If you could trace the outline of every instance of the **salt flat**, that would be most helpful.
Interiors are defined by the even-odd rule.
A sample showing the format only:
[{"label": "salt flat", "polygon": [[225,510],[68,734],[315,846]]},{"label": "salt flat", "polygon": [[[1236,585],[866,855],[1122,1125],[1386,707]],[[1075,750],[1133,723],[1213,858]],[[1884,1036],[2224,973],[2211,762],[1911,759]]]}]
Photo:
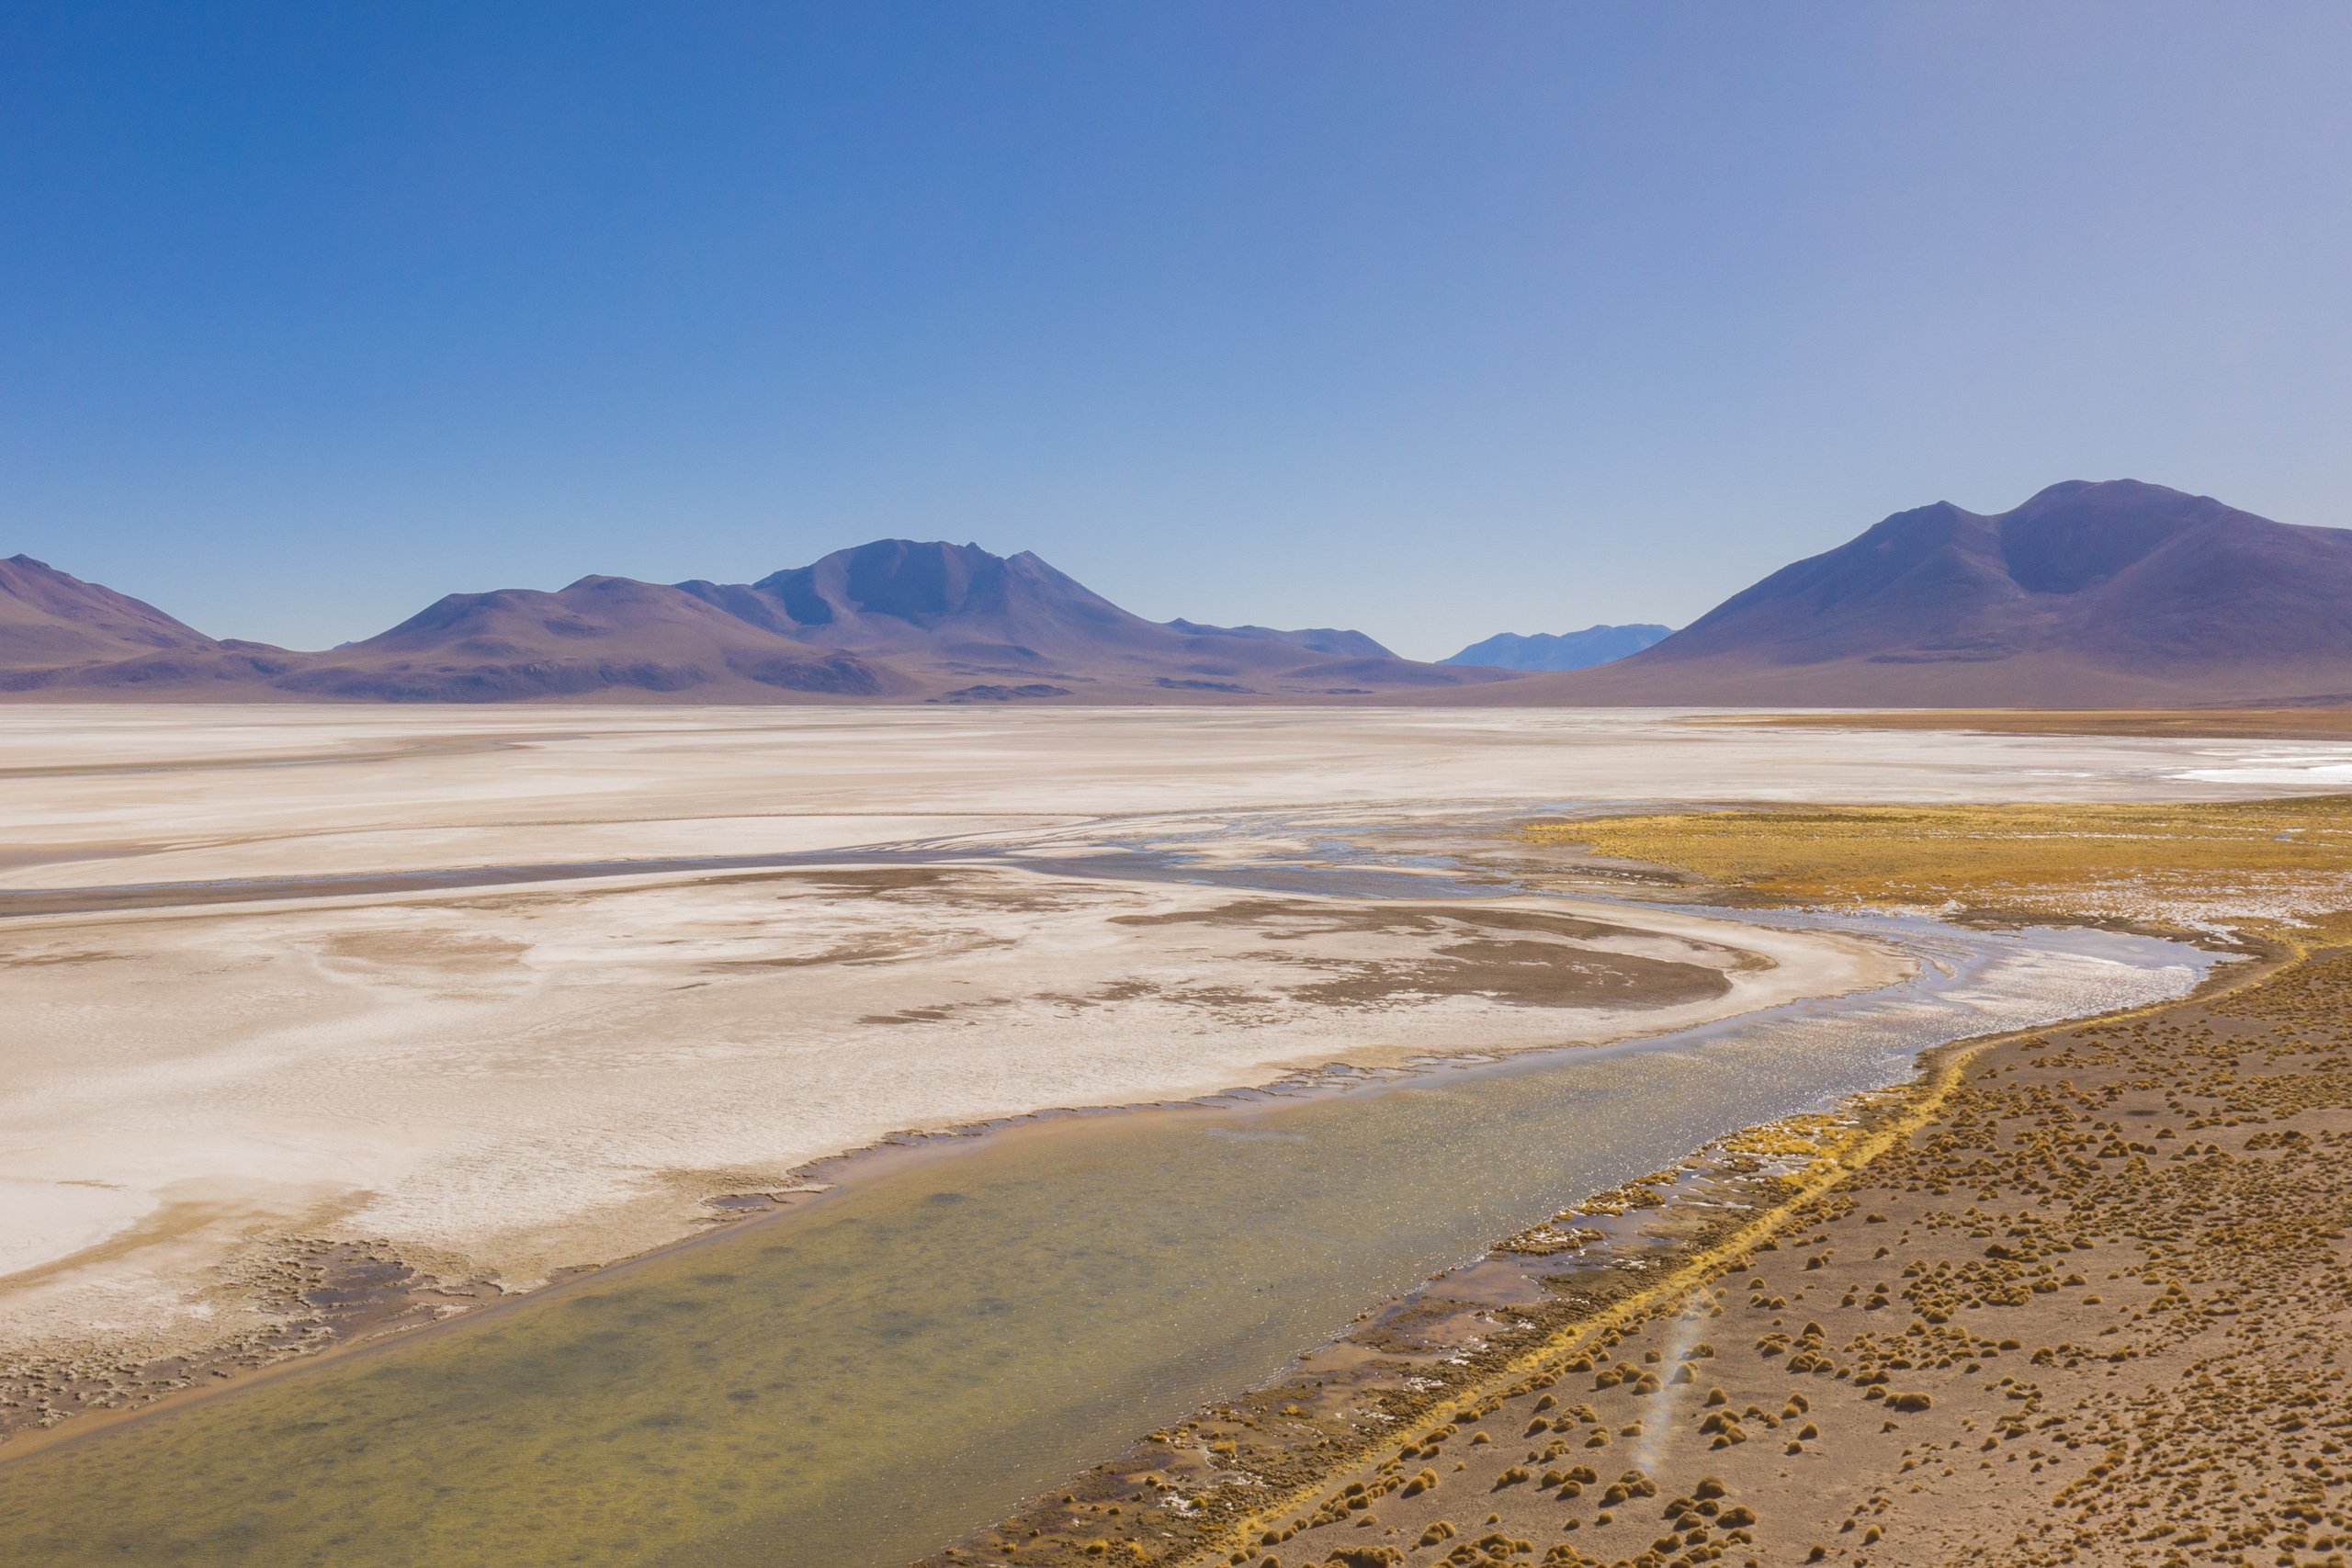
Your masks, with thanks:
[{"label": "salt flat", "polygon": [[[1380,711],[557,710],[116,707],[0,709],[0,889],[46,895],[0,928],[0,1348],[20,1357],[201,1348],[282,1314],[285,1258],[301,1243],[365,1238],[435,1274],[516,1288],[675,1238],[708,1218],[712,1195],[775,1188],[806,1162],[890,1134],[1057,1107],[1199,1095],[1323,1064],[1610,1039],[1884,983],[1904,961],[1853,938],[1591,901],[1510,899],[1439,885],[1405,905],[1324,888],[1269,895],[1216,884],[1217,869],[1253,862],[1347,871],[1370,831],[1410,828],[1422,848],[1471,847],[1462,824],[1600,801],[2129,799],[2325,788],[2352,748],[2237,746],[2211,741],[1778,730],[1689,723],[1673,715]],[[266,886],[273,879],[447,873],[447,886]],[[640,871],[613,862],[790,855],[794,863]],[[73,911],[88,890],[146,887],[145,908]],[[476,872],[520,865],[550,874],[491,886]],[[228,880],[263,883],[238,904],[207,903]]]},{"label": "salt flat", "polygon": [[471,864],[615,853],[740,852],[856,845],[1053,822],[1351,806],[1421,809],[1573,800],[1929,800],[2139,798],[2323,787],[2352,747],[2152,739],[1805,730],[1682,724],[1659,712],[1337,710],[868,710],[97,706],[0,707],[0,818],[8,838],[0,886],[34,886]]}]

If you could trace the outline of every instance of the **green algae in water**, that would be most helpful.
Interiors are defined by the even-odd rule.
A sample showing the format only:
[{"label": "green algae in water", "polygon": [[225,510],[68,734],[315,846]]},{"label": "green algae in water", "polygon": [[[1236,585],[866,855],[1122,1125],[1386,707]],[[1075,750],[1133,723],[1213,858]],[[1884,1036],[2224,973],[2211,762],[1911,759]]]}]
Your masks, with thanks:
[{"label": "green algae in water", "polygon": [[[417,1565],[455,1562],[883,1568],[979,1526],[1202,1402],[1258,1382],[1370,1306],[1582,1195],[1663,1165],[1720,1134],[1899,1077],[1925,1035],[1917,998],[1872,1023],[1868,1007],[1834,1021],[1819,1010],[1661,1048],[1549,1055],[1539,1062],[1318,1100],[1064,1119],[974,1141],[861,1178],[822,1203],[435,1331],[134,1422],[0,1467],[0,1564],[68,1568],[82,1564]],[[1931,1034],[1943,1039],[2005,1022],[1939,1010]]]}]

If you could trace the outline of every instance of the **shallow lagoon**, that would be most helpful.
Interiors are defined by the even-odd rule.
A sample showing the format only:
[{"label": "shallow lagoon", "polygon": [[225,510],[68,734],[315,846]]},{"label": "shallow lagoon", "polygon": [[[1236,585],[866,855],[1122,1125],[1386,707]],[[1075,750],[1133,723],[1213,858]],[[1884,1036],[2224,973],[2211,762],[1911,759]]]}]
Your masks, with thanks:
[{"label": "shallow lagoon", "polygon": [[1974,933],[1915,921],[1851,920],[1921,957],[1920,976],[1903,986],[1621,1046],[1542,1053],[1341,1089],[1148,1111],[1052,1117],[876,1158],[822,1201],[432,1331],[121,1425],[0,1467],[0,1562],[402,1565],[458,1562],[879,1568],[936,1547],[1206,1400],[1263,1380],[1366,1308],[1575,1200],[1672,1161],[1717,1134],[1902,1078],[1917,1050],[1941,1041],[2180,994],[2208,959],[2177,944],[2092,932]]}]

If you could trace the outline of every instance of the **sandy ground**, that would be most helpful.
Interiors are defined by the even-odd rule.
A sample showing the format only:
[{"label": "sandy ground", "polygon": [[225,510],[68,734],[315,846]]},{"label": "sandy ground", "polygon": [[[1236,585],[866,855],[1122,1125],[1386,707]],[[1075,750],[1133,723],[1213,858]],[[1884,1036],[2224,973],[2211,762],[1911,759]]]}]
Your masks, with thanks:
[{"label": "sandy ground", "polygon": [[[1049,713],[50,708],[0,711],[0,889],[46,895],[0,928],[0,1344],[19,1357],[199,1349],[284,1321],[291,1258],[327,1244],[366,1244],[454,1284],[484,1278],[510,1289],[645,1248],[703,1224],[713,1194],[774,1188],[805,1162],[889,1134],[1062,1105],[1164,1099],[1256,1082],[1321,1062],[1605,1039],[1883,981],[1892,960],[1860,942],[1671,914],[1545,904],[1593,924],[1505,930],[1496,899],[1436,900],[1410,918],[1356,898],[1242,897],[1182,881],[1083,874],[1091,858],[1141,846],[1219,863],[1342,860],[1351,824],[1438,822],[1605,800],[2162,798],[2327,787],[2352,750],[2159,739],[1811,734],[1678,726],[1657,716],[1374,712]],[[814,852],[823,863],[391,892],[346,887],[228,907],[208,904],[220,881],[475,868]],[[63,913],[85,890],[139,887],[149,908]]]}]

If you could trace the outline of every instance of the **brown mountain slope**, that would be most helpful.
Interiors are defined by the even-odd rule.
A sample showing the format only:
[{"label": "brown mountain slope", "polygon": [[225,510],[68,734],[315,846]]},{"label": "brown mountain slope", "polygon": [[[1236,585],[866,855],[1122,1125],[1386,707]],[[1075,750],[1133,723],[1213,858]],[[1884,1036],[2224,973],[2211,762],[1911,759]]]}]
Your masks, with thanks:
[{"label": "brown mountain slope", "polygon": [[275,683],[287,693],[349,700],[487,701],[562,696],[673,694],[687,701],[775,700],[795,694],[870,698],[906,694],[912,684],[891,670],[836,649],[811,647],[744,622],[677,588],[593,575],[555,592],[518,590],[450,595],[376,637],[310,658]]},{"label": "brown mountain slope", "polygon": [[1245,698],[1300,699],[1418,687],[1473,684],[1497,678],[1494,671],[1453,671],[1398,659],[1359,632],[1291,632],[1150,622],[1124,610],[1028,552],[1001,558],[973,545],[885,540],[831,554],[815,563],[739,586],[688,581],[680,587],[749,622],[803,641],[887,660],[948,697],[977,700],[1017,694],[1023,686],[1055,688],[1041,698],[1123,703]]},{"label": "brown mountain slope", "polygon": [[1028,553],[1003,558],[974,547],[886,539],[748,584],[653,584],[613,577],[587,577],[557,592],[519,590],[451,595],[379,636],[322,654],[214,641],[137,603],[49,571],[22,592],[22,653],[0,641],[0,692],[76,699],[119,695],[220,700],[762,702],[1003,701],[1114,704],[1304,701],[1498,680],[1498,671],[1440,668],[1398,659],[1361,633],[1153,624],[1125,611]]},{"label": "brown mountain slope", "polygon": [[1338,628],[1310,628],[1285,630],[1253,626],[1220,626],[1199,624],[1180,617],[1161,625],[1189,636],[1221,636],[1280,642],[1312,652],[1338,657],[1396,658],[1395,652],[1361,631]]},{"label": "brown mountain slope", "polygon": [[1534,677],[1486,695],[1505,704],[2096,707],[2261,701],[2352,701],[2352,532],[2284,525],[2165,488],[2126,480],[2054,484],[2009,513],[1985,517],[1944,502],[1891,516],[1848,544],[1777,571],[1652,648],[1601,669]]},{"label": "brown mountain slope", "polygon": [[290,669],[300,657],[258,643],[215,640],[147,604],[20,555],[0,561],[0,693],[76,699],[107,695],[237,698],[259,690],[267,695],[265,682]]},{"label": "brown mountain slope", "polygon": [[144,603],[56,570],[21,553],[0,562],[0,667],[17,672],[143,656],[160,649],[211,649],[219,643]]}]

